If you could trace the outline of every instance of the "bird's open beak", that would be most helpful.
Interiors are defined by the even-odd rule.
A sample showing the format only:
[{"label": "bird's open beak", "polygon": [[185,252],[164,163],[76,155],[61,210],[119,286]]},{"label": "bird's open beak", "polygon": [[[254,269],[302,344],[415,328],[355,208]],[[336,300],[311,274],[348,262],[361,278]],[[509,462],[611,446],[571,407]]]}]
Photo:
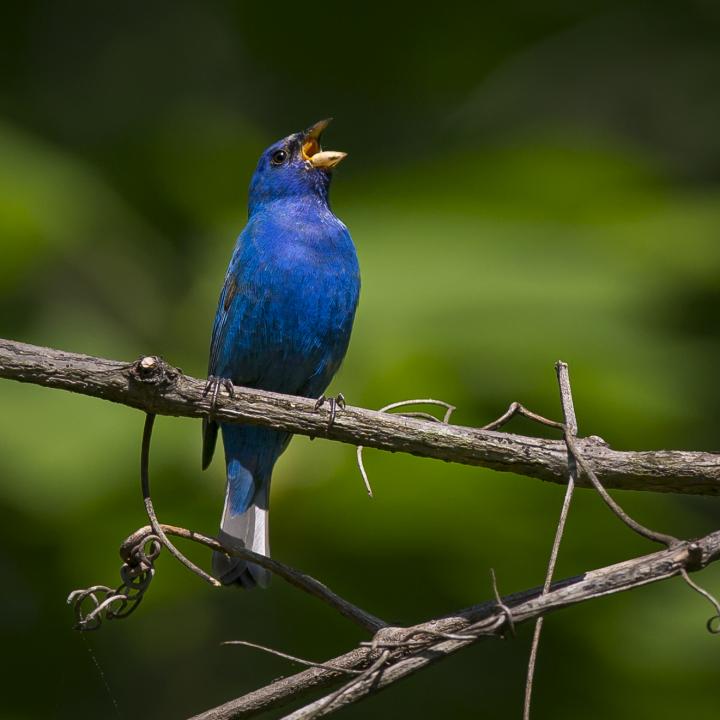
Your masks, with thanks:
[{"label": "bird's open beak", "polygon": [[311,126],[304,134],[304,138],[302,148],[302,153],[303,159],[309,162],[315,168],[331,169],[338,165],[346,156],[346,153],[337,151],[323,151],[320,145],[320,136],[333,119],[329,118],[320,121]]}]

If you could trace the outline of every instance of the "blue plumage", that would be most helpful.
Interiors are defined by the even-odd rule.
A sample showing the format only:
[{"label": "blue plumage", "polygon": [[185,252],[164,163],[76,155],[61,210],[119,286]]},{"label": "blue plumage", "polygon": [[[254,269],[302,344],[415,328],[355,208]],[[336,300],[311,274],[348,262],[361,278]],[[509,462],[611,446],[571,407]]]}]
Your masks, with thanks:
[{"label": "blue plumage", "polygon": [[[320,150],[319,137],[329,121],[321,121],[305,132],[292,135],[269,147],[261,157],[250,186],[248,223],[238,238],[226,275],[213,328],[209,367],[209,375],[229,379],[235,384],[308,397],[320,397],[341,364],[348,345],[361,283],[355,250],[346,226],[332,214],[327,201],[332,169],[345,154]],[[227,488],[220,540],[268,555],[267,524],[270,479],[274,464],[290,440],[290,434],[259,427],[221,424],[227,471]],[[213,565],[216,575],[224,582],[250,586],[267,584],[267,572],[258,566],[215,553]],[[207,466],[213,454],[218,428],[214,422],[205,422],[203,466]]]}]

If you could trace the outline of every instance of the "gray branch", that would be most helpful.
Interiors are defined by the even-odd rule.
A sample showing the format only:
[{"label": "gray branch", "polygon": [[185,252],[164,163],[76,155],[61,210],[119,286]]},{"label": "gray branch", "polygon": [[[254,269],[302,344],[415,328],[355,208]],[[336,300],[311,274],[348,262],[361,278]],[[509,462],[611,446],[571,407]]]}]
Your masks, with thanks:
[{"label": "gray branch", "polygon": [[[221,393],[215,413],[218,420],[266,426],[312,437],[316,436],[351,444],[505,471],[562,484],[567,482],[567,450],[565,442],[432,422],[348,406],[337,417],[329,430],[327,410],[316,410],[314,400],[238,387],[233,398]],[[208,398],[203,396],[205,381],[187,376],[158,358],[150,356],[136,362],[125,363],[0,339],[0,377],[66,390],[115,402],[160,415],[199,417],[206,416],[210,408]],[[720,495],[720,454],[704,452],[668,451],[621,452],[613,450],[596,437],[576,440],[583,455],[603,480],[604,487],[611,488],[707,495]],[[579,486],[590,487],[592,483],[584,476],[577,481]]]},{"label": "gray branch", "polygon": [[[670,578],[683,572],[698,570],[720,559],[720,530],[695,541],[683,542],[664,550],[553,583],[548,593],[538,588],[502,597],[500,604],[493,599],[455,614],[407,628],[384,628],[378,631],[372,644],[367,644],[325,662],[335,667],[355,670],[371,668],[383,650],[391,651],[387,661],[368,675],[348,682],[343,693],[334,692],[286,716],[286,720],[298,720],[325,715],[349,703],[354,702],[436,662],[484,637],[501,636],[513,627],[567,607]],[[327,669],[313,668],[272,683],[260,689],[195,716],[190,720],[231,720],[253,716],[297,700],[311,691],[334,685],[348,676]]]},{"label": "gray branch", "polygon": [[[327,410],[317,411],[314,400],[237,387],[234,398],[222,394],[212,414],[220,421],[254,424],[369,447],[508,471],[562,484],[567,483],[569,454],[584,468],[577,485],[594,485],[618,515],[638,531],[646,530],[623,514],[598,482],[596,473],[603,476],[603,486],[617,488],[713,495],[720,494],[720,454],[677,451],[615,452],[598,438],[578,439],[561,423],[539,418],[545,424],[565,431],[565,442],[447,424],[411,417],[347,407],[329,427]],[[410,628],[383,627],[380,620],[362,611],[361,625],[375,632],[373,640],[335,659],[276,682],[197,716],[193,720],[226,720],[254,715],[296,700],[309,691],[346,681],[339,689],[291,713],[286,719],[303,720],[323,716],[369,695],[485,637],[501,635],[518,625],[568,606],[679,575],[718,608],[716,600],[686,576],[720,558],[720,531],[694,541],[682,542],[646,531],[640,534],[669,544],[668,549],[552,584],[549,590],[540,588],[493,600]],[[63,389],[124,404],[151,414],[202,417],[210,412],[204,381],[187,376],[153,355],[128,364],[0,339],[0,377]],[[319,582],[319,596],[357,621],[358,609],[349,609]],[[539,419],[516,402],[492,427],[497,427],[518,412]]]}]

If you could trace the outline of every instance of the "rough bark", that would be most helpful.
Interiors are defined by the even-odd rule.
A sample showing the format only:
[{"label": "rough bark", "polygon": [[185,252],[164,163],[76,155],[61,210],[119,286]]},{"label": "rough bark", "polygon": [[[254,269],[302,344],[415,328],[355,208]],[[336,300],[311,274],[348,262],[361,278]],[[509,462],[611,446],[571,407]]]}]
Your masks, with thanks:
[{"label": "rough bark", "polygon": [[[322,437],[351,444],[505,471],[562,484],[567,483],[567,450],[565,442],[432,422],[348,406],[338,414],[332,427],[328,430],[326,409],[316,410],[314,400],[238,387],[233,399],[224,394],[219,395],[215,416],[222,421],[263,425],[305,435]],[[0,339],[0,377],[16,380],[101,398],[161,415],[201,417],[208,413],[211,404],[203,394],[205,381],[187,376],[153,356],[134,362],[125,363]],[[621,452],[612,449],[598,439],[588,438],[576,441],[583,455],[601,477],[606,488],[612,488],[705,495],[720,495],[720,454],[674,450]],[[584,475],[577,481],[580,487],[590,487]]]},{"label": "rough bark", "polygon": [[[491,600],[451,615],[407,628],[384,628],[375,636],[379,647],[373,654],[370,647],[361,647],[325,662],[335,666],[353,669],[368,668],[386,643],[399,642],[384,666],[358,682],[350,681],[348,691],[331,703],[329,695],[287,716],[288,720],[300,720],[307,716],[318,717],[338,709],[342,705],[357,701],[455,652],[484,637],[497,636],[509,630],[510,621],[496,600]],[[502,604],[508,608],[515,626],[570,606],[677,576],[683,571],[699,570],[720,559],[720,530],[694,541],[680,543],[674,547],[553,583],[549,592],[544,594],[541,587],[502,597]],[[190,720],[231,720],[253,716],[301,698],[309,691],[336,684],[345,677],[340,673],[317,668],[313,668],[275,682],[255,691],[195,716]],[[467,635],[467,639],[430,636],[430,642],[413,646],[410,637],[422,639],[423,633]]]}]

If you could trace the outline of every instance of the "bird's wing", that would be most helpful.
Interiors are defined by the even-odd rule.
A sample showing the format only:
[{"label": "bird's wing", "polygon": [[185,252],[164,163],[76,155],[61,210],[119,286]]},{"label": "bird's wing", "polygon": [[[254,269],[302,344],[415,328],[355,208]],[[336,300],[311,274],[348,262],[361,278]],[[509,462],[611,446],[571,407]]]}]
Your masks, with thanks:
[{"label": "bird's wing", "polygon": [[[208,371],[208,375],[213,376],[226,377],[228,358],[223,357],[226,352],[226,341],[228,332],[234,323],[243,313],[239,305],[237,270],[239,252],[237,246],[228,268],[220,296],[213,326]],[[202,468],[205,469],[211,462],[217,442],[218,424],[206,418],[203,421],[203,435]],[[232,380],[247,385],[250,380],[233,377]]]},{"label": "bird's wing", "polygon": [[235,302],[238,290],[237,276],[234,270],[234,263],[230,264],[219,300],[213,327],[209,362],[208,375],[214,375],[223,376],[224,364],[222,355],[227,333],[233,317],[236,313]]},{"label": "bird's wing", "polygon": [[219,427],[217,423],[207,418],[203,418],[202,425],[203,430],[202,463],[202,469],[204,470],[208,467],[212,460],[216,446]]}]

